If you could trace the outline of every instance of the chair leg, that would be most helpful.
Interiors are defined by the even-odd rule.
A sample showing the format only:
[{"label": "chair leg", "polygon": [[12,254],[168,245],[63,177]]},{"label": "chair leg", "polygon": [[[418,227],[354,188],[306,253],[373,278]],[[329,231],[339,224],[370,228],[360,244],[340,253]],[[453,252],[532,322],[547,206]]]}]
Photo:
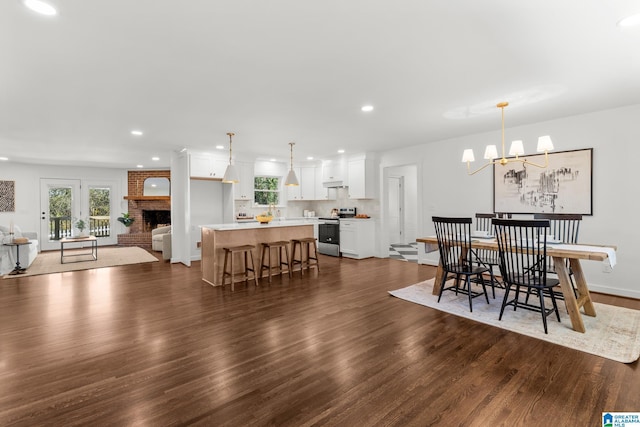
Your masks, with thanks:
[{"label": "chair leg", "polygon": [[[486,291],[486,287],[482,274],[479,274],[477,279],[481,281],[481,283],[487,304],[489,304],[489,300],[488,295]],[[495,298],[495,289],[494,291],[494,300]],[[492,286],[493,288],[493,284],[492,282]]]},{"label": "chair leg", "polygon": [[544,294],[542,289],[537,289],[538,296],[539,298],[542,317],[544,328],[545,334],[548,334],[547,323],[547,318],[546,320],[547,314],[545,309],[544,300]]},{"label": "chair leg", "polygon": [[470,310],[471,313],[472,311],[472,295],[471,284],[470,275],[466,275],[465,278],[469,302]]},{"label": "chair leg", "polygon": [[[447,279],[447,273],[445,272],[442,276],[440,289],[439,293],[438,302],[440,302],[443,292],[443,291],[445,287],[445,283]],[[457,294],[457,291],[456,292]]]},{"label": "chair leg", "polygon": [[229,251],[225,251],[224,261],[223,266],[221,283],[223,287],[224,287],[226,275],[227,273],[227,263]]},{"label": "chair leg", "polygon": [[[258,280],[256,272],[254,260],[252,251],[247,251],[249,252],[249,256],[251,261],[251,265],[252,267],[250,271],[254,272],[253,273],[253,277],[256,288],[258,285]],[[247,274],[247,285],[248,283],[248,272]],[[245,251],[245,255],[246,257],[246,253]]]},{"label": "chair leg", "polygon": [[231,287],[232,293],[234,290],[234,274],[233,257],[234,259],[233,253],[230,253],[230,273]]},{"label": "chair leg", "polygon": [[505,283],[505,295],[504,295],[499,316],[499,321],[501,320],[503,316],[504,310],[508,301],[508,298],[511,285]]}]

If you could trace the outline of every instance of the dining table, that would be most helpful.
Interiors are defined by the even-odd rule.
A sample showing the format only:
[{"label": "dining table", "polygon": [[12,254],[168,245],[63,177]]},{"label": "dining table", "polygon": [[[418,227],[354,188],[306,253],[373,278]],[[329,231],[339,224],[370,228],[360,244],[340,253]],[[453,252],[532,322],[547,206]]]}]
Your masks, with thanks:
[{"label": "dining table", "polygon": [[[585,315],[596,317],[596,311],[588,287],[584,272],[581,265],[581,261],[586,260],[605,262],[612,268],[616,262],[616,246],[607,245],[565,244],[561,242],[557,244],[546,244],[546,255],[552,257],[569,317],[574,330],[582,333],[586,331],[580,310],[582,307]],[[495,238],[471,238],[472,249],[482,249],[498,251],[498,245]],[[416,239],[417,242],[423,244],[426,253],[438,251],[438,241],[436,235]],[[439,296],[444,270],[440,260],[437,270],[432,293]],[[575,284],[575,291],[570,277],[569,270],[573,273]]]}]

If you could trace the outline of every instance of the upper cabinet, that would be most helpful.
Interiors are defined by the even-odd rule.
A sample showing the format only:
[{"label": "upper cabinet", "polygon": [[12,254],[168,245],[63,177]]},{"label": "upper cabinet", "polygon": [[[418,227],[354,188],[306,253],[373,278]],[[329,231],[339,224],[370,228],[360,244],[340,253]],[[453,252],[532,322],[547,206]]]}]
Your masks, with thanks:
[{"label": "upper cabinet", "polygon": [[375,174],[375,163],[373,159],[363,156],[349,158],[348,165],[349,189],[348,187],[349,198],[354,199],[368,199],[375,198],[375,185],[376,181]]},{"label": "upper cabinet", "polygon": [[299,182],[299,186],[293,186],[287,187],[287,197],[289,201],[297,201],[326,200],[328,199],[326,190],[322,185],[321,168],[313,166],[303,166],[301,167],[294,167],[294,172],[295,172]]},{"label": "upper cabinet", "polygon": [[336,158],[328,160],[323,161],[322,166],[322,181],[325,183],[333,183],[339,186],[347,185],[346,180],[346,162],[344,157],[336,157]]},{"label": "upper cabinet", "polygon": [[189,155],[190,159],[190,175],[192,178],[215,179],[221,180],[223,177],[228,163],[226,159],[208,154],[192,153]]},{"label": "upper cabinet", "polygon": [[254,194],[254,162],[249,162],[235,161],[235,165],[238,171],[239,179],[238,183],[233,184],[234,199],[239,200],[244,200],[253,202]]}]

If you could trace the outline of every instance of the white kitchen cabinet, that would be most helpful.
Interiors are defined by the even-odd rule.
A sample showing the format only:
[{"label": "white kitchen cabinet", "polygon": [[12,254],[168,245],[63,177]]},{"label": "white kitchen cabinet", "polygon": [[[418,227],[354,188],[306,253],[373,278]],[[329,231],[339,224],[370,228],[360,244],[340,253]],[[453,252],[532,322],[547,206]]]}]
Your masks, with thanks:
[{"label": "white kitchen cabinet", "polygon": [[340,251],[343,257],[347,257],[356,259],[360,259],[374,256],[375,252],[375,222],[370,219],[340,219]]},{"label": "white kitchen cabinet", "polygon": [[337,196],[337,192],[335,188],[331,189],[324,187],[323,182],[323,170],[322,166],[320,166],[315,168],[315,189],[314,194],[315,200],[336,200]]},{"label": "white kitchen cabinet", "polygon": [[327,189],[322,186],[322,169],[314,166],[293,167],[299,182],[299,186],[287,187],[287,199],[291,201],[330,200]]},{"label": "white kitchen cabinet", "polygon": [[349,198],[354,199],[366,199],[375,198],[375,175],[374,163],[372,159],[362,158],[355,159],[350,159],[348,163],[349,189]]},{"label": "white kitchen cabinet", "polygon": [[254,196],[254,164],[249,162],[235,162],[239,177],[239,182],[234,184],[234,199],[239,200],[243,200],[253,202]]},{"label": "white kitchen cabinet", "polygon": [[322,182],[337,182],[341,185],[347,185],[346,178],[346,163],[344,157],[339,157],[332,159],[323,161],[322,166]]},{"label": "white kitchen cabinet", "polygon": [[223,158],[207,154],[192,153],[190,156],[190,177],[194,178],[221,179],[223,178],[228,162]]}]

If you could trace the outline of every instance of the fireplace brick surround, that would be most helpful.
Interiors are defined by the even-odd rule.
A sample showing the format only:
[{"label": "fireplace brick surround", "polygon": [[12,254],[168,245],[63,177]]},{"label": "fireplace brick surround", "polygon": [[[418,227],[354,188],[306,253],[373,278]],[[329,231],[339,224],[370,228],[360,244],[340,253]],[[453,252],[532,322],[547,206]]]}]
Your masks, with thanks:
[{"label": "fireplace brick surround", "polygon": [[137,170],[135,171],[128,171],[128,194],[126,197],[128,200],[128,211],[130,216],[136,220],[133,223],[129,228],[129,232],[125,234],[118,234],[118,246],[138,246],[147,249],[151,249],[151,232],[144,230],[143,210],[163,210],[170,211],[171,207],[170,200],[163,198],[154,199],[153,197],[145,198],[143,192],[144,182],[146,178],[164,177],[170,179],[170,170]]}]

